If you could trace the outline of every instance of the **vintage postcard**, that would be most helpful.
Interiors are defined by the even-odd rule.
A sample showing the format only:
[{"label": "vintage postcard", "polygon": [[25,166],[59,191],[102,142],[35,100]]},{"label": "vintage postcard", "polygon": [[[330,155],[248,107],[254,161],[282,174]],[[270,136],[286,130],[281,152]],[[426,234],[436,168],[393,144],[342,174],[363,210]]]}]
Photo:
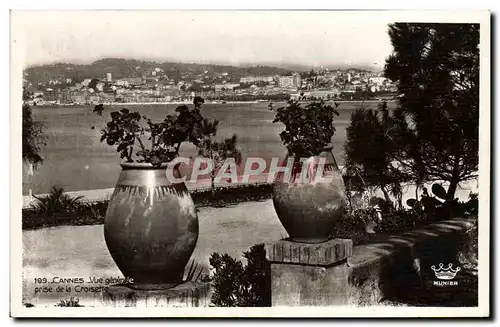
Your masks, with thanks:
[{"label": "vintage postcard", "polygon": [[12,10],[11,15],[11,282],[11,317],[488,317],[490,313],[490,11],[258,11],[130,10],[34,11]]}]

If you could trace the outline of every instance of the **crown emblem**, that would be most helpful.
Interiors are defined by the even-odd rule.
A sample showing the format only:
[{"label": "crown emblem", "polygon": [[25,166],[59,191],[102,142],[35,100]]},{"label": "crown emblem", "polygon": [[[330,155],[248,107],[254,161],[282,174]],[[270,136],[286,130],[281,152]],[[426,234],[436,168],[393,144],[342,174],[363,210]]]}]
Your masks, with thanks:
[{"label": "crown emblem", "polygon": [[439,263],[439,268],[436,268],[434,265],[430,268],[434,271],[436,278],[437,278],[441,280],[450,280],[454,279],[458,271],[462,270],[460,269],[462,268],[458,267],[454,270],[452,267],[452,263],[449,263],[449,264],[447,268],[443,268],[443,263]]}]

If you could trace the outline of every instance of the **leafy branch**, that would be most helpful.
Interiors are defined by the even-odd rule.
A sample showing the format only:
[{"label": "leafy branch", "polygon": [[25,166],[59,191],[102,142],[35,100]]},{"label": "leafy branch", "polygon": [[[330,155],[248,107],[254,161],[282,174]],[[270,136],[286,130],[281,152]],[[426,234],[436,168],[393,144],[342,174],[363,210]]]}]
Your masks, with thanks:
[{"label": "leafy branch", "polygon": [[[100,141],[112,146],[116,146],[121,158],[129,162],[150,163],[156,166],[177,158],[182,142],[191,142],[197,147],[207,138],[215,135],[217,129],[218,121],[211,121],[201,115],[200,109],[204,101],[201,97],[194,97],[194,107],[190,108],[185,105],[177,107],[174,115],[167,115],[163,121],[155,122],[137,112],[132,112],[125,108],[110,113],[110,119],[101,130],[101,137]],[[93,112],[101,117],[105,107],[101,104],[96,106]],[[138,149],[134,154],[134,149],[138,147]]]},{"label": "leafy branch", "polygon": [[275,113],[275,118],[272,123],[280,122],[285,125],[285,130],[280,133],[280,138],[290,154],[298,156],[307,157],[319,155],[330,143],[335,132],[335,128],[333,124],[334,117],[340,115],[337,110],[338,104],[334,103],[335,107],[327,104],[322,100],[316,101],[312,101],[303,106],[296,100],[289,100],[285,106],[275,109],[271,103],[268,108]]}]

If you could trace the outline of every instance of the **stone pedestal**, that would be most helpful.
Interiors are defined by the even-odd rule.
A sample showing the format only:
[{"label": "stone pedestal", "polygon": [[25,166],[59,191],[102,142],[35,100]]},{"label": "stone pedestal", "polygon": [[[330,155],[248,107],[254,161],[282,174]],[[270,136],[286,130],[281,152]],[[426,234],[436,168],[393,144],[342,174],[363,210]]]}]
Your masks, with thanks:
[{"label": "stone pedestal", "polygon": [[294,242],[286,240],[282,240],[266,245],[267,258],[271,266],[271,276],[272,306],[321,306],[348,305],[348,279],[347,260],[352,254],[352,240],[346,239],[332,239],[326,242],[313,244]]},{"label": "stone pedestal", "polygon": [[164,290],[151,290],[151,291],[131,289],[125,285],[113,285],[109,287],[107,291],[103,292],[103,300],[106,305],[117,307],[179,307],[183,308],[190,307],[208,307],[210,304],[210,283],[200,282],[195,283],[191,282],[186,282],[175,287]]}]

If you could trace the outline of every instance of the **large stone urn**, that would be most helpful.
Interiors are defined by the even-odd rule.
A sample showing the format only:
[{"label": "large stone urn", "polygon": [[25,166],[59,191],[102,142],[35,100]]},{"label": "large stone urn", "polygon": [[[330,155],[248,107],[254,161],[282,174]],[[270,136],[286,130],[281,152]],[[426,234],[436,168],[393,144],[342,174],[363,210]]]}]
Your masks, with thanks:
[{"label": "large stone urn", "polygon": [[[328,240],[334,229],[337,222],[341,219],[345,206],[345,187],[343,179],[332,152],[332,147],[327,147],[320,155],[308,158],[303,158],[304,162],[301,165],[300,158],[294,156],[294,165],[289,177],[283,173],[278,174],[273,187],[273,201],[275,210],[279,219],[289,235],[291,241],[306,243],[320,243]],[[324,158],[324,170],[321,179],[317,178],[321,161],[320,158]]]},{"label": "large stone urn", "polygon": [[[133,280],[129,287],[143,290],[164,289],[174,287],[182,282],[185,267],[197,243],[199,229],[197,216],[194,203],[184,183],[173,183],[167,179],[166,170],[167,164],[157,167],[144,163],[126,163],[121,165],[122,169],[106,214],[104,226],[104,234],[106,243],[111,255],[124,276]],[[180,177],[179,169],[175,166],[173,173],[175,177]]]}]

